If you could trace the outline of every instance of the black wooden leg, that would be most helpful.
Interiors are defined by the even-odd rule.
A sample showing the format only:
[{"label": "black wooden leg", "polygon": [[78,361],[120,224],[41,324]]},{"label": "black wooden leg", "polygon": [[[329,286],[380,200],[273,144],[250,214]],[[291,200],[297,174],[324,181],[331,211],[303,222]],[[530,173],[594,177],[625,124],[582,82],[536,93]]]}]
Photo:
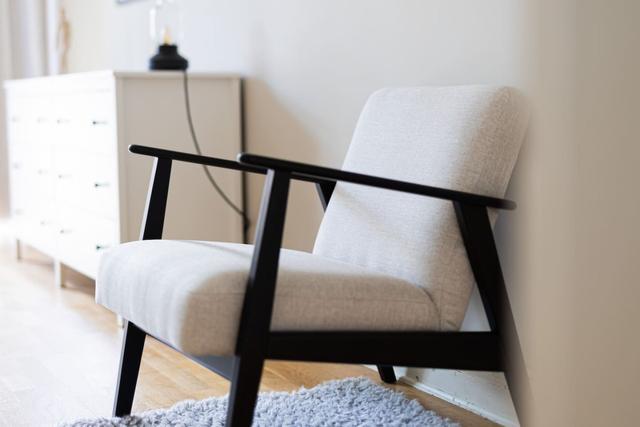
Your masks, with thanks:
[{"label": "black wooden leg", "polygon": [[119,371],[113,412],[113,416],[119,417],[130,414],[133,402],[137,379],[144,347],[144,343],[146,334],[133,323],[126,321],[122,347]]},{"label": "black wooden leg", "polygon": [[502,353],[502,365],[516,411],[521,424],[527,421],[525,413],[527,406],[531,401],[531,393],[515,323],[504,279],[487,209],[481,206],[465,205],[454,201],[454,206],[458,222],[470,263],[482,300],[491,330],[498,333],[500,340],[500,349]]},{"label": "black wooden leg", "polygon": [[274,299],[279,257],[284,226],[290,176],[287,173],[268,171],[256,233],[254,253],[252,259],[241,316],[236,347],[236,354],[226,423],[226,427],[247,427],[251,425],[269,338],[269,331]]},{"label": "black wooden leg", "polygon": [[396,383],[397,379],[394,370],[392,366],[388,366],[378,365],[377,367],[380,377],[382,381],[389,384],[393,384]]},{"label": "black wooden leg", "polygon": [[257,357],[237,357],[235,361],[227,414],[226,423],[226,427],[250,427],[252,423],[255,406],[258,395],[260,382],[264,361]]}]

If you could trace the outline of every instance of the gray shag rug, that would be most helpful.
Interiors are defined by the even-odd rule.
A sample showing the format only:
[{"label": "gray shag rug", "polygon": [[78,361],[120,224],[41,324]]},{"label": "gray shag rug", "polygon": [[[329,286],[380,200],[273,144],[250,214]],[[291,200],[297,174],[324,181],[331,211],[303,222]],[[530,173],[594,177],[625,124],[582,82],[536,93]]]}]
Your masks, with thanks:
[{"label": "gray shag rug", "polygon": [[[451,427],[459,425],[423,408],[416,400],[409,400],[403,394],[376,384],[366,378],[350,378],[326,382],[310,389],[302,388],[294,393],[280,392],[260,393],[256,408],[253,425],[264,427],[287,426],[425,426]],[[121,418],[107,418],[85,419],[60,425],[69,427],[181,426],[224,426],[227,406],[227,396],[197,401],[183,401],[168,409],[154,410]]]}]

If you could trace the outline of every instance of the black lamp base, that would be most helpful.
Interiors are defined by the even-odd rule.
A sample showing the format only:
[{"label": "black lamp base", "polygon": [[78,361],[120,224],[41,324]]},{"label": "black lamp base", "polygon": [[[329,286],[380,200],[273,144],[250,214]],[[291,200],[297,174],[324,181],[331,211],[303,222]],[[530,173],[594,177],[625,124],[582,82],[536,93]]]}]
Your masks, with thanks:
[{"label": "black lamp base", "polygon": [[181,56],[179,53],[176,45],[170,45],[164,44],[159,46],[157,54],[152,57],[149,62],[149,70],[186,70],[188,67],[188,60]]}]

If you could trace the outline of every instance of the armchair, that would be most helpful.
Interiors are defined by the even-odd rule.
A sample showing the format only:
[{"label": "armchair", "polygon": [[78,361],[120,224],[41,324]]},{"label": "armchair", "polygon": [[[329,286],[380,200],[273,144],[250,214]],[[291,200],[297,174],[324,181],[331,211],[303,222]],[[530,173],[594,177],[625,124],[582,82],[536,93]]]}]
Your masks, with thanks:
[{"label": "armchair", "polygon": [[[126,319],[114,412],[115,417],[130,413],[146,334],[154,337],[231,380],[227,426],[250,426],[265,359],[377,364],[382,380],[395,382],[393,366],[496,371],[504,371],[520,418],[529,389],[492,231],[493,209],[515,209],[514,202],[501,199],[513,169],[526,123],[519,96],[511,88],[473,87],[389,89],[376,92],[369,100],[360,118],[343,170],[334,169],[242,153],[237,162],[136,145],[130,146],[130,152],[155,158],[140,242],[127,243],[105,254],[98,277],[96,300]],[[254,245],[161,240],[172,161],[182,161],[266,175]],[[314,182],[326,212],[312,254],[281,249],[290,180]],[[474,281],[478,286],[490,327],[490,331],[458,332]]]}]

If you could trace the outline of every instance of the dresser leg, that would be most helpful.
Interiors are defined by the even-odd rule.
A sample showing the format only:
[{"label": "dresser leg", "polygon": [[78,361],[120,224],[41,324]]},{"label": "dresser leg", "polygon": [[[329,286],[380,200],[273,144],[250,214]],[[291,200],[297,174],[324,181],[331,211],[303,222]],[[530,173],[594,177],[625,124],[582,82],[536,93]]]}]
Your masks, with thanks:
[{"label": "dresser leg", "polygon": [[56,287],[60,288],[64,287],[65,282],[64,271],[64,267],[60,261],[58,260],[54,260],[54,282],[56,286]]}]

